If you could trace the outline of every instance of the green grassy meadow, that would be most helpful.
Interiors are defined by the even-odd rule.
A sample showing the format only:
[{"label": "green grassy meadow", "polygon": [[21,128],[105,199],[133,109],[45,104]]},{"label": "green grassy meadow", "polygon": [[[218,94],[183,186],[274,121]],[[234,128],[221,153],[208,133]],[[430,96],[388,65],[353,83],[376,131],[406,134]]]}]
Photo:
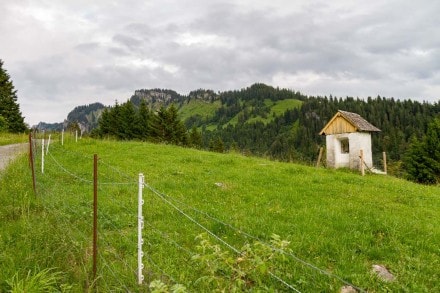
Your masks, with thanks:
[{"label": "green grassy meadow", "polygon": [[4,132],[0,132],[0,146],[5,145],[19,143],[28,142],[28,135],[26,134],[16,134]]},{"label": "green grassy meadow", "polygon": [[179,112],[180,119],[183,121],[192,116],[199,115],[204,118],[206,118],[214,116],[216,110],[221,107],[221,103],[220,101],[216,101],[211,103],[200,100],[192,100],[187,104],[183,105]]},{"label": "green grassy meadow", "polygon": [[[192,257],[197,253],[198,235],[205,232],[202,226],[236,249],[257,240],[268,241],[273,233],[288,241],[291,252],[284,260],[271,266],[274,273],[301,292],[338,292],[343,285],[342,279],[368,292],[440,292],[440,190],[438,186],[422,186],[388,176],[370,175],[364,176],[345,170],[329,170],[232,154],[218,154],[173,146],[134,142],[122,142],[82,139],[75,143],[73,137],[67,137],[63,146],[55,139],[45,159],[45,174],[41,174],[41,149],[36,152],[36,168],[37,194],[33,195],[31,175],[25,154],[0,175],[0,273],[0,291],[7,291],[18,284],[29,282],[41,270],[48,268],[56,272],[53,288],[67,292],[83,292],[95,285],[102,291],[148,291],[146,286],[137,286],[137,214],[138,174],[143,172],[147,184],[157,192],[144,188],[144,272],[146,284],[157,278],[168,284],[182,283],[191,292],[209,292],[219,288],[200,279],[203,270]],[[98,278],[94,281],[91,272],[92,204],[93,153],[99,156],[98,222],[99,236]],[[372,264],[384,264],[396,277],[396,281],[389,283],[380,280],[370,272]],[[273,278],[264,277],[267,287],[277,291],[290,291],[287,287]],[[328,273],[324,274],[299,261],[296,257]],[[228,251],[228,247],[212,237],[222,250]]]}]

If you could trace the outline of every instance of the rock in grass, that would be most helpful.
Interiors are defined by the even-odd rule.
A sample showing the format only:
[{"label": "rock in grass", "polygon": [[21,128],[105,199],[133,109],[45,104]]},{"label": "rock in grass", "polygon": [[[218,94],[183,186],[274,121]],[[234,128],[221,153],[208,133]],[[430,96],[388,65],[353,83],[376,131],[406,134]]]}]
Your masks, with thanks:
[{"label": "rock in grass", "polygon": [[395,277],[385,266],[374,264],[372,266],[372,271],[382,280],[386,282],[393,282],[395,279]]},{"label": "rock in grass", "polygon": [[358,291],[354,288],[352,286],[346,285],[347,286],[343,286],[340,291],[340,293],[357,293]]}]

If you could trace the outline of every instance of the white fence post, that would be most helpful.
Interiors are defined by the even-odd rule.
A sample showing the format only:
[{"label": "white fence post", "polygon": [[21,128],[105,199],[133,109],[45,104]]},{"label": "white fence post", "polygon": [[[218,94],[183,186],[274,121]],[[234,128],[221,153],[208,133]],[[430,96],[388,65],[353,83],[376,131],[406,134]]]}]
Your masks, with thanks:
[{"label": "white fence post", "polygon": [[48,154],[50,142],[51,142],[51,134],[49,134],[48,143],[47,141],[46,155]]},{"label": "white fence post", "polygon": [[44,156],[45,148],[44,137],[44,133],[43,131],[42,146],[42,152],[41,167],[41,171],[43,175],[44,173]]},{"label": "white fence post", "polygon": [[76,129],[75,134],[75,142],[77,142],[78,138],[78,132]]},{"label": "white fence post", "polygon": [[144,266],[142,262],[143,255],[142,244],[143,246],[142,230],[144,226],[144,220],[142,212],[144,201],[142,197],[142,192],[144,185],[144,175],[141,173],[139,173],[139,181],[138,202],[138,284],[142,284],[144,277],[142,273],[143,269]]}]

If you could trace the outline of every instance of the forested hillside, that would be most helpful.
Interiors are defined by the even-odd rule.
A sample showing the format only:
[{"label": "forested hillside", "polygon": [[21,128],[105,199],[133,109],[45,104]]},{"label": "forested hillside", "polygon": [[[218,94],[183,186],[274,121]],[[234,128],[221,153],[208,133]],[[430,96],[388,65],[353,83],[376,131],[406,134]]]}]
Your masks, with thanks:
[{"label": "forested hillside", "polygon": [[[363,99],[348,97],[344,98],[307,96],[291,90],[275,88],[262,84],[255,84],[249,87],[239,90],[216,93],[210,90],[201,89],[190,92],[188,96],[181,95],[174,91],[161,89],[139,90],[126,102],[109,108],[103,117],[101,127],[94,133],[100,135],[111,135],[121,139],[138,139],[167,142],[176,141],[183,145],[189,145],[220,152],[232,150],[247,154],[261,156],[284,161],[299,161],[311,163],[315,161],[320,147],[325,145],[325,138],[319,135],[320,130],[338,110],[356,112],[383,131],[373,135],[373,158],[378,166],[382,151],[387,152],[392,173],[400,173],[400,163],[409,146],[411,138],[421,139],[426,133],[428,123],[440,114],[440,103],[429,103],[380,97]],[[162,126],[160,121],[174,121],[174,127]],[[187,131],[182,131],[179,125],[176,120],[182,121]],[[183,137],[176,138],[173,130]],[[169,132],[168,139],[165,130]],[[161,127],[162,132],[156,130]]]}]

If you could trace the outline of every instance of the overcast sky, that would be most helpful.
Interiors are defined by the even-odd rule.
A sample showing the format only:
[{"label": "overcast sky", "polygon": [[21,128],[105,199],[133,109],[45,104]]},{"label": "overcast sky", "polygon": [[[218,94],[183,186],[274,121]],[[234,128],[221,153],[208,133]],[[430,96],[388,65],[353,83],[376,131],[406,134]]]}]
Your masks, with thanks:
[{"label": "overcast sky", "polygon": [[22,0],[6,1],[0,0],[0,55],[17,91],[18,100],[26,122],[32,126],[40,121],[61,122],[74,107],[98,101],[111,106],[116,99],[124,103],[137,89],[162,88],[172,89],[182,94],[200,88],[220,91],[244,88],[256,82],[297,90],[307,95],[353,96],[362,98],[380,96],[433,102],[440,99],[440,0],[370,0],[366,1],[332,0],[313,1],[305,0],[230,0],[124,0],[118,1],[90,0]]}]

